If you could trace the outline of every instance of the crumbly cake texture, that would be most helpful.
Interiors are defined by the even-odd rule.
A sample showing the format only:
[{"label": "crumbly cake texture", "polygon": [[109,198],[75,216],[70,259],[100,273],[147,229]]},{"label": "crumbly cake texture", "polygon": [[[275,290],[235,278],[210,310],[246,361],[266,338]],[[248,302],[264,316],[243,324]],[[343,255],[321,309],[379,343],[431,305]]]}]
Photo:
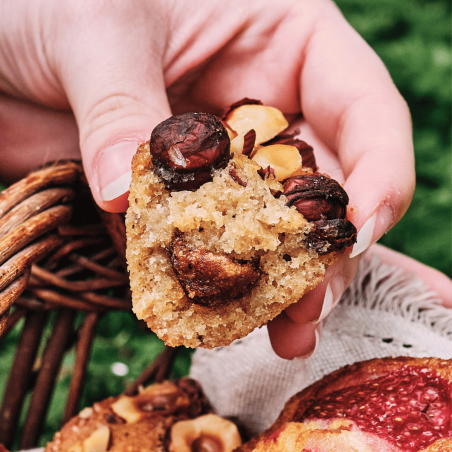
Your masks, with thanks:
[{"label": "crumbly cake texture", "polygon": [[[337,259],[337,252],[319,256],[305,247],[305,234],[309,232],[311,226],[294,207],[286,207],[286,196],[275,197],[272,193],[282,192],[282,185],[271,177],[263,178],[258,174],[259,166],[242,154],[234,155],[227,167],[217,171],[212,181],[204,184],[196,191],[169,192],[154,172],[148,143],[140,145],[132,163],[132,177],[126,221],[127,235],[127,256],[132,294],[133,310],[139,319],[144,319],[149,327],[170,346],[179,346],[212,348],[229,344],[268,322],[323,280],[326,267]],[[215,307],[204,306],[193,303],[185,293],[177,278],[171,263],[168,248],[177,229],[181,231],[189,244],[214,252],[221,252],[238,259],[248,260],[258,255],[262,274],[257,284],[243,297]]]}]

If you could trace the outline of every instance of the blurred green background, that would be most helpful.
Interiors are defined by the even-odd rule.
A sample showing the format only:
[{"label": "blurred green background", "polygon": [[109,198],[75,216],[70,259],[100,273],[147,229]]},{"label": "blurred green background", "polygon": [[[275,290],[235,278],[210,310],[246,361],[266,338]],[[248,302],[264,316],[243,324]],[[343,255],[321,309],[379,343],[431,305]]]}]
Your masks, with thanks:
[{"label": "blurred green background", "polygon": [[[452,260],[452,218],[451,87],[451,3],[447,0],[336,0],[348,20],[385,62],[397,86],[409,104],[413,117],[417,180],[417,186],[412,205],[403,219],[380,241],[385,245],[410,256],[451,276]],[[149,364],[162,348],[162,343],[151,334],[138,328],[132,316],[126,313],[107,314],[100,322],[88,371],[88,382],[82,402],[83,406],[90,405],[95,401],[120,392]],[[71,352],[64,361],[42,441],[49,440],[58,428],[75,355]],[[2,393],[14,354],[19,328],[15,329],[0,345],[0,393]],[[190,361],[190,350],[181,350],[176,360],[173,372],[174,378],[184,375],[188,372]],[[113,363],[124,363],[126,367],[119,365]]]}]

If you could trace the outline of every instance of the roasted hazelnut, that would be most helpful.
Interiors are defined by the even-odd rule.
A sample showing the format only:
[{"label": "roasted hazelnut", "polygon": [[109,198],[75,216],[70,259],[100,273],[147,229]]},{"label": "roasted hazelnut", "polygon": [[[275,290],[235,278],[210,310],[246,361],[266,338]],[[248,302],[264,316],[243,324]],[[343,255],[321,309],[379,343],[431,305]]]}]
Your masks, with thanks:
[{"label": "roasted hazelnut", "polygon": [[251,159],[263,168],[263,169],[269,166],[273,169],[275,177],[277,181],[283,181],[294,175],[299,174],[302,168],[302,159],[296,147],[282,144],[275,144],[277,145],[263,146],[253,152]]},{"label": "roasted hazelnut", "polygon": [[229,174],[233,180],[243,187],[245,187],[248,185],[247,184],[246,180],[244,180],[238,175],[235,162],[231,162],[229,169]]},{"label": "roasted hazelnut", "polygon": [[153,158],[153,163],[155,170],[167,188],[172,191],[187,190],[196,190],[203,184],[212,180],[214,170],[226,167],[230,157],[230,141],[228,133],[221,120],[215,116],[207,113],[187,113],[179,116],[173,116],[162,122],[153,130],[150,141],[150,151]]},{"label": "roasted hazelnut", "polygon": [[210,307],[220,305],[243,296],[251,290],[258,281],[261,275],[258,258],[251,260],[240,260],[219,252],[213,252],[192,246],[185,241],[184,236],[180,231],[176,231],[168,250],[173,268],[182,287],[187,295],[194,303]]},{"label": "roasted hazelnut", "polygon": [[190,378],[182,378],[174,382],[180,391],[188,397],[189,402],[185,408],[178,410],[178,413],[183,413],[191,418],[195,417],[211,412],[212,408],[209,401],[206,396],[205,396],[201,387],[197,381]]},{"label": "roasted hazelnut", "polygon": [[313,227],[306,237],[307,248],[313,250],[321,255],[333,252],[341,251],[355,243],[356,239],[357,231],[354,225],[350,221],[343,219],[337,219],[329,220],[323,219],[310,223]]},{"label": "roasted hazelnut", "polygon": [[90,436],[83,441],[83,445],[81,449],[85,452],[106,452],[107,450],[110,438],[110,430],[108,426],[102,425],[92,432]]},{"label": "roasted hazelnut", "polygon": [[188,395],[174,384],[166,381],[161,383],[152,385],[144,389],[137,395],[132,397],[128,396],[120,396],[111,406],[114,413],[128,423],[133,423],[145,418],[162,415],[170,415],[185,410],[189,407],[190,401]]},{"label": "roasted hazelnut", "polygon": [[221,116],[224,121],[232,111],[237,108],[243,105],[263,105],[261,101],[256,99],[246,98],[246,97],[232,104],[223,112],[222,116]]},{"label": "roasted hazelnut", "polygon": [[231,140],[231,153],[236,154],[242,154],[250,156],[255,148],[256,134],[256,130],[252,129],[247,132],[238,135]]},{"label": "roasted hazelnut", "polygon": [[228,124],[239,136],[245,134],[252,129],[256,132],[255,140],[255,144],[261,144],[271,139],[283,131],[288,127],[288,123],[281,111],[276,108],[254,103],[255,104],[247,103],[236,107],[229,112],[224,119]]},{"label": "roasted hazelnut", "polygon": [[171,393],[153,394],[149,397],[142,399],[144,400],[137,401],[137,407],[141,410],[145,412],[158,412],[167,414],[174,412],[178,408],[177,401],[180,396],[179,392],[173,392]]},{"label": "roasted hazelnut", "polygon": [[223,452],[223,447],[220,441],[213,437],[209,436],[200,436],[193,441],[191,445],[191,452]]},{"label": "roasted hazelnut", "polygon": [[303,168],[310,168],[315,172],[317,168],[313,147],[301,140],[295,137],[300,131],[295,131],[294,133],[288,134],[282,134],[278,135],[274,138],[263,145],[266,146],[276,144],[282,144],[295,146],[298,150],[302,158],[302,164]]},{"label": "roasted hazelnut", "polygon": [[337,181],[318,173],[305,173],[307,174],[290,177],[284,184],[284,193],[288,200],[287,206],[294,205],[298,211],[309,221],[314,221],[322,219],[326,219],[330,220],[334,219],[345,218],[347,205],[349,200],[346,192]]},{"label": "roasted hazelnut", "polygon": [[262,168],[257,171],[260,176],[265,180],[267,178],[271,176],[275,177],[275,173],[274,168],[272,168],[269,164],[266,168]]},{"label": "roasted hazelnut", "polygon": [[208,414],[192,419],[179,421],[174,424],[171,429],[169,449],[170,452],[231,452],[242,444],[239,432],[235,424],[230,421],[213,414]]}]

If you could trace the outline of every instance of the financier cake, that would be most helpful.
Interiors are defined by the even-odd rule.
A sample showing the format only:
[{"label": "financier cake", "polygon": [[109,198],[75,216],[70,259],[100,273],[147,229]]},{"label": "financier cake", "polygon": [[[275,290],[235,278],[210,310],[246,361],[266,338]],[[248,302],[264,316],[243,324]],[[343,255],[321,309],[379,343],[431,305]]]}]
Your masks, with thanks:
[{"label": "financier cake", "polygon": [[235,424],[212,413],[210,405],[196,381],[188,378],[183,378],[174,382],[166,381],[154,384],[143,389],[136,395],[131,396],[123,395],[106,399],[84,409],[76,416],[69,420],[47,445],[44,452],[190,452],[197,451],[230,452],[241,444],[241,437]]},{"label": "financier cake", "polygon": [[132,163],[132,177],[126,221],[127,233],[127,254],[134,311],[167,345],[211,348],[226,345],[268,322],[322,281],[327,266],[333,263],[341,252],[355,242],[356,228],[345,218],[348,198],[340,184],[317,170],[311,147],[291,134],[281,134],[289,125],[280,111],[249,99],[245,99],[230,107],[222,119],[207,113],[189,113],[169,118],[154,129],[150,141],[140,145]]}]

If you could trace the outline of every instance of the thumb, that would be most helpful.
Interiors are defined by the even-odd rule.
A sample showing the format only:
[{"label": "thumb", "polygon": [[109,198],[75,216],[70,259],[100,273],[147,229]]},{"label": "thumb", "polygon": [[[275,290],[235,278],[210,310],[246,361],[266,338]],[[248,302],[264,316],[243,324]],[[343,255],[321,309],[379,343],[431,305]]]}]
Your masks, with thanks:
[{"label": "thumb", "polygon": [[156,85],[140,89],[140,95],[134,92],[134,84],[130,82],[130,77],[123,80],[117,80],[113,83],[123,87],[120,96],[112,85],[112,92],[93,98],[92,111],[101,111],[97,114],[84,116],[79,125],[80,129],[81,150],[84,167],[93,196],[98,205],[103,209],[110,212],[124,212],[128,206],[128,194],[131,177],[131,162],[139,144],[149,140],[151,132],[156,125],[171,115],[164,87],[156,90]]},{"label": "thumb", "polygon": [[151,38],[144,22],[136,20],[141,15],[129,15],[135,22],[128,24],[128,17],[122,9],[127,9],[125,5],[115,7],[107,8],[102,14],[82,15],[81,20],[69,26],[69,34],[78,34],[82,28],[90,45],[86,45],[87,40],[71,39],[61,39],[58,65],[61,79],[79,127],[80,147],[84,168],[94,199],[102,209],[112,212],[126,211],[128,205],[127,198],[131,175],[131,162],[139,144],[148,140],[154,127],[172,114],[167,99],[162,67],[162,56],[165,48],[164,33],[156,33]]}]

